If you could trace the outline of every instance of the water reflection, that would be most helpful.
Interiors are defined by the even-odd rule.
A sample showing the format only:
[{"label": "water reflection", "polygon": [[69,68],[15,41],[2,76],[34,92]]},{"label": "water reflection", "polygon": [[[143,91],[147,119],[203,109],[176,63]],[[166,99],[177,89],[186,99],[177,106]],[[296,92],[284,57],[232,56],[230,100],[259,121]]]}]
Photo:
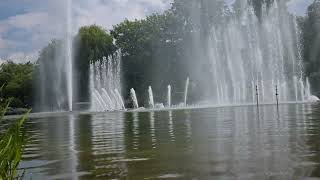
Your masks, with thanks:
[{"label": "water reflection", "polygon": [[171,141],[175,142],[173,141],[175,141],[174,130],[173,119],[172,115],[172,111],[168,111],[169,119],[169,125],[168,123],[169,128],[169,132]]},{"label": "water reflection", "polygon": [[30,135],[30,141],[27,146],[22,166],[28,168],[27,176],[33,179],[144,179],[166,178],[171,179],[260,179],[302,179],[306,177],[320,177],[320,106],[307,104],[295,104],[290,105],[280,105],[278,111],[276,106],[260,106],[258,111],[256,107],[236,107],[157,112],[110,113],[104,114],[34,118],[29,121],[27,129]]},{"label": "water reflection", "polygon": [[157,144],[156,136],[155,131],[156,130],[155,127],[155,117],[154,117],[155,115],[153,111],[151,112],[150,113],[150,126],[151,136],[152,144],[152,148],[156,148]]}]

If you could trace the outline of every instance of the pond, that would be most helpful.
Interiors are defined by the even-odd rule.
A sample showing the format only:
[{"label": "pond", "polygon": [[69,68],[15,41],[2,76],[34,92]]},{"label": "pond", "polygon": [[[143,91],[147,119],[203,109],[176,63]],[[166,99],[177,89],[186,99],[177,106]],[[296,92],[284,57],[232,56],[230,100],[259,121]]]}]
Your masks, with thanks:
[{"label": "pond", "polygon": [[63,114],[33,115],[27,123],[27,131],[29,138],[21,167],[26,169],[25,179],[132,179],[136,180],[149,179],[256,179],[300,179],[312,177],[320,177],[320,104],[285,104],[278,108],[274,105],[256,106],[247,106],[166,111],[142,112],[113,112],[94,114]]}]

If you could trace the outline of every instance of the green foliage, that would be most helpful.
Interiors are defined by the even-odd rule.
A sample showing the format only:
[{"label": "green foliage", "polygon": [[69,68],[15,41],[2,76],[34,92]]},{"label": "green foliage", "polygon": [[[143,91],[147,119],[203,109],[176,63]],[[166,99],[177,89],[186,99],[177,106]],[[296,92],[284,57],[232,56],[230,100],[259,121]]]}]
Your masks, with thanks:
[{"label": "green foliage", "polygon": [[182,64],[179,57],[182,53],[182,47],[184,36],[184,25],[172,12],[168,11],[163,14],[156,14],[149,16],[145,19],[132,21],[125,20],[125,21],[115,26],[111,32],[111,34],[116,40],[116,44],[117,48],[121,49],[122,55],[122,67],[124,83],[125,87],[123,88],[126,99],[129,99],[129,93],[127,89],[134,88],[139,96],[139,99],[146,99],[147,95],[146,89],[151,84],[156,92],[161,92],[159,97],[154,98],[162,98],[162,92],[166,92],[159,89],[165,87],[174,81],[178,81],[180,76],[177,72],[179,70],[183,75],[183,71],[180,65]]},{"label": "green foliage", "polygon": [[[158,96],[155,99],[163,100],[166,91],[165,89],[168,84],[175,84],[174,91],[183,92],[184,82],[189,72],[201,74],[207,76],[211,73],[207,62],[208,46],[208,34],[213,26],[220,25],[227,22],[231,18],[238,15],[242,12],[243,4],[243,0],[235,0],[232,9],[226,5],[225,1],[207,0],[174,0],[170,9],[162,14],[154,14],[144,19],[131,21],[127,20],[113,27],[109,34],[106,30],[96,25],[82,27],[75,38],[74,43],[74,62],[75,72],[74,77],[77,87],[74,98],[76,102],[85,102],[89,101],[89,64],[95,61],[101,60],[103,56],[112,56],[116,50],[121,49],[122,55],[122,66],[124,90],[125,99],[129,99],[129,88],[135,88],[140,100],[147,99],[147,87],[151,85]],[[308,17],[302,20],[303,28],[304,60],[306,69],[306,76],[310,77],[312,83],[315,91],[320,92],[320,85],[313,85],[320,81],[319,62],[320,54],[318,50],[320,46],[319,31],[319,14],[320,10],[319,5],[319,0],[317,0],[309,8]],[[61,41],[55,40],[40,52],[39,64],[45,66],[44,72],[52,71],[54,60],[59,59],[59,52],[64,45]],[[260,18],[263,5],[269,7],[276,0],[248,0],[254,8],[257,17]],[[44,82],[48,88],[46,96],[52,100],[42,103],[45,105],[59,98],[54,96],[54,89],[50,86],[56,77],[45,77]],[[7,88],[13,91],[18,90],[18,83],[13,83]],[[19,98],[15,102],[15,104],[26,103]],[[278,1],[278,3],[285,3],[289,0]],[[205,83],[199,79],[194,82]]]},{"label": "green foliage", "polygon": [[[4,132],[0,133],[0,180],[6,180],[21,179],[23,178],[23,174],[19,174],[18,166],[22,158],[25,142],[26,144],[26,137],[24,127],[25,122],[30,111],[22,117],[15,121],[10,125],[8,125],[8,129]],[[10,103],[6,103],[8,104],[4,107],[1,107],[0,122],[1,123]]]},{"label": "green foliage", "polygon": [[[113,44],[113,38],[104,30],[100,27],[96,25],[90,25],[92,26],[87,26],[81,27],[76,38],[76,42],[75,45],[77,45],[76,54],[81,57],[81,59],[76,61],[95,61],[100,60],[105,56],[113,55],[116,49],[114,45]],[[83,62],[77,62],[81,64]]]},{"label": "green foliage", "polygon": [[9,104],[13,107],[31,107],[32,103],[32,88],[33,82],[32,84],[34,65],[30,63],[22,64],[16,64],[12,62],[8,62],[1,65],[0,70],[0,84],[4,85],[3,89],[1,92],[1,99],[2,101],[6,101],[7,99],[12,98],[12,104]]},{"label": "green foliage", "polygon": [[303,18],[300,19],[300,23],[302,28],[302,33],[303,37],[302,38],[304,62],[305,66],[305,72],[307,77],[309,77],[312,85],[314,95],[320,96],[320,68],[319,70],[320,62],[320,1],[316,0],[309,6],[308,10],[307,17]]},{"label": "green foliage", "polygon": [[74,44],[74,58],[76,75],[74,78],[77,84],[77,92],[74,93],[78,95],[75,97],[77,102],[85,102],[89,101],[89,89],[88,91],[89,83],[89,67],[90,63],[100,60],[104,57],[112,56],[116,52],[116,48],[113,44],[113,37],[107,33],[104,29],[100,27],[95,25],[81,27],[75,39]]}]

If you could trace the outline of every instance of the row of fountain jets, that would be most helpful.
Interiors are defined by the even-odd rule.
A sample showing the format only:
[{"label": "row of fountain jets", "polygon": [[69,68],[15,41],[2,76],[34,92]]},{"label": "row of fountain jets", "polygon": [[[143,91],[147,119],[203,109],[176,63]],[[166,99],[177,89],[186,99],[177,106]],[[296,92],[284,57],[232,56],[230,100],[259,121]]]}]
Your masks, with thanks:
[{"label": "row of fountain jets", "polygon": [[[122,97],[117,88],[112,91],[111,89],[107,90],[105,88],[101,88],[101,90],[93,89],[93,97],[97,102],[99,104],[93,103],[92,110],[95,111],[103,111],[122,110],[126,110],[126,108]],[[167,99],[166,106],[161,103],[155,103],[153,91],[151,86],[148,87],[149,103],[149,108],[154,109],[168,108],[177,107],[187,107],[188,105],[187,103],[190,79],[188,77],[185,84],[183,104],[182,103],[177,106],[172,106],[172,86],[170,85],[167,86]],[[318,101],[318,98],[310,94],[310,84],[308,79],[306,79],[305,91],[301,91],[301,96],[304,99],[300,102],[313,101]],[[130,88],[130,95],[134,109],[139,109],[144,107],[139,106],[137,95],[134,88]],[[259,86],[254,86],[254,82],[252,86],[257,88],[253,90],[253,102],[260,98],[261,98],[262,102],[260,103],[264,103],[263,98],[264,94],[263,93],[264,90],[262,88],[259,95]],[[279,94],[278,90],[278,86],[276,86],[274,99],[276,99]],[[298,100],[295,102],[299,102]],[[297,92],[296,95],[297,97]],[[278,104],[278,99],[277,102]]]},{"label": "row of fountain jets", "polygon": [[[121,86],[121,51],[117,51],[114,56],[104,57],[101,61],[97,61],[90,65],[90,77],[91,107],[91,111],[100,112],[105,111],[124,110],[126,109],[125,104],[120,92],[122,91]],[[149,96],[149,108],[164,108],[165,106],[162,104],[155,104],[153,93],[151,85],[148,90]],[[130,91],[131,99],[132,97],[133,108],[136,109],[140,108],[135,90],[132,88]],[[189,78],[187,78],[184,94],[184,100],[182,106],[187,106],[187,102],[189,83]],[[166,107],[172,107],[171,94],[172,89],[171,85],[168,85],[167,103]]]},{"label": "row of fountain jets", "polygon": [[[94,89],[92,93],[92,98],[93,100],[91,110],[96,111],[103,111],[122,110],[126,110],[123,99],[117,88],[113,90],[108,90],[105,88],[101,88],[100,90]],[[164,104],[155,104],[152,87],[150,85],[148,89],[149,99],[149,107],[153,109],[156,108],[165,108]],[[133,106],[134,109],[138,109],[140,108],[137,96],[135,91],[133,87],[130,90],[130,95],[132,100]],[[168,108],[172,107],[172,98],[171,93],[172,95],[172,89],[171,85],[168,85],[167,90],[167,102],[166,106]],[[182,106],[186,107],[187,106],[187,102],[189,83],[189,78],[187,78],[184,94],[184,101],[182,105]]]},{"label": "row of fountain jets", "polygon": [[[109,57],[108,60],[105,56],[102,61],[98,61],[90,65],[90,77],[91,107],[91,111],[95,111],[99,112],[104,111],[125,110],[126,109],[124,101],[120,93],[121,91],[121,82],[120,84],[121,74],[120,70],[121,64],[121,53],[119,52],[113,57]],[[149,96],[149,108],[164,108],[164,104],[155,104],[152,88],[151,85],[148,90]],[[137,109],[140,108],[135,90],[132,88],[130,91],[131,99],[132,97],[133,108]],[[171,94],[171,85],[168,85],[167,103],[166,107],[172,107]],[[184,101],[183,105],[185,106],[187,105],[187,101],[189,82],[189,78],[187,78],[184,95]]]},{"label": "row of fountain jets", "polygon": [[[162,104],[155,104],[152,87],[150,85],[148,89],[149,99],[149,107],[153,109],[158,108],[164,108],[165,106]],[[133,104],[134,109],[138,109],[139,107],[139,105],[136,93],[134,89],[132,88],[130,91],[130,93]],[[172,89],[171,85],[168,85],[167,90],[167,102],[166,106],[168,108],[172,107]],[[187,105],[187,101],[189,85],[189,78],[187,78],[185,86],[184,97],[184,101],[182,105],[182,106],[186,107]]]},{"label": "row of fountain jets", "polygon": [[[126,110],[125,104],[120,92],[122,92],[121,85],[121,52],[119,51],[113,56],[107,58],[105,57],[100,61],[98,61],[90,65],[90,73],[91,111],[98,112],[120,110]],[[266,82],[262,80],[255,83],[253,81],[247,85],[249,87],[241,88],[233,88],[233,92],[229,91],[225,91],[217,98],[224,101],[216,103],[212,100],[211,104],[223,105],[238,104],[236,105],[244,104],[255,103],[257,99],[262,103],[275,103],[276,95],[275,89],[272,91],[273,97],[264,91],[271,91],[271,88],[276,86],[279,88],[280,102],[286,102],[290,101],[298,102],[315,101],[319,99],[311,95],[310,90],[310,84],[308,78],[304,81],[300,78],[294,78],[294,87],[292,91],[292,97],[287,96],[287,84],[275,83],[273,81],[268,84],[268,88]],[[150,85],[148,89],[149,99],[149,108],[156,109],[178,107],[187,107],[189,86],[190,80],[187,78],[185,85],[183,102],[178,105],[172,105],[172,86],[168,84],[167,91],[167,99],[166,105],[159,103],[155,103],[153,91]],[[135,89],[130,89],[130,94],[134,110],[135,109],[139,109],[140,107]]]}]

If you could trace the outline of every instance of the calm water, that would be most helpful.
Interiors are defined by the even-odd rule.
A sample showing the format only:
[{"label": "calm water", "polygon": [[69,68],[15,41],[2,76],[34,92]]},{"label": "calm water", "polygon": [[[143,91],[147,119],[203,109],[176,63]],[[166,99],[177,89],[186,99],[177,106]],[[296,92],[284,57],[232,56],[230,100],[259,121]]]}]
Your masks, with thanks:
[{"label": "calm water", "polygon": [[26,179],[131,179],[139,180],[148,179],[287,179],[304,179],[320,177],[320,105],[291,104],[280,106],[278,114],[275,106],[261,106],[258,112],[256,107],[234,107],[154,112],[130,112],[124,113],[118,112],[102,114],[84,115],[65,115],[33,118],[28,121],[27,128],[30,139],[27,146],[22,167],[27,169],[26,174]]}]

